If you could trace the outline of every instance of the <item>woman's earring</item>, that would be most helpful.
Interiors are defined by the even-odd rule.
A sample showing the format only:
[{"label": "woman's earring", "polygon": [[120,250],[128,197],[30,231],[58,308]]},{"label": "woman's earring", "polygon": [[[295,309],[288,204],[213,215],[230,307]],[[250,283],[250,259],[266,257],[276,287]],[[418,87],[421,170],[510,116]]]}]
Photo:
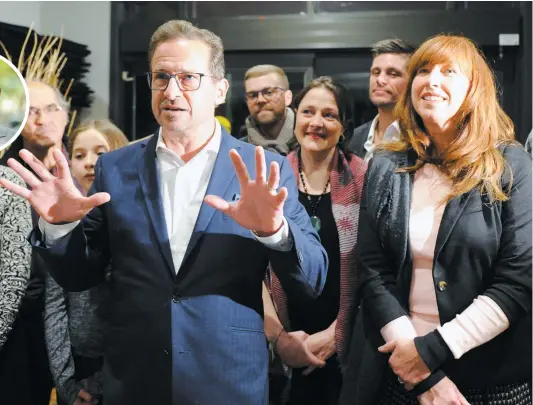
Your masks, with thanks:
[{"label": "woman's earring", "polygon": [[339,138],[338,144],[343,144],[346,138],[345,138],[344,134],[341,134],[341,136]]}]

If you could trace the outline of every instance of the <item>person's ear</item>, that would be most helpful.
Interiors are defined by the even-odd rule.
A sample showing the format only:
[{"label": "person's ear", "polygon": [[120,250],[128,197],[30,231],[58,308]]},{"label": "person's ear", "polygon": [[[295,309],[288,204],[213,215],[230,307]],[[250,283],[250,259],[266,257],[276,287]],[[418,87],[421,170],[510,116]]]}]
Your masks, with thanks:
[{"label": "person's ear", "polygon": [[293,94],[291,90],[286,90],[284,95],[285,101],[285,106],[287,107],[291,105],[293,97]]},{"label": "person's ear", "polygon": [[216,93],[215,106],[218,106],[226,102],[226,97],[229,87],[229,82],[224,78],[220,80],[219,80],[216,85]]}]

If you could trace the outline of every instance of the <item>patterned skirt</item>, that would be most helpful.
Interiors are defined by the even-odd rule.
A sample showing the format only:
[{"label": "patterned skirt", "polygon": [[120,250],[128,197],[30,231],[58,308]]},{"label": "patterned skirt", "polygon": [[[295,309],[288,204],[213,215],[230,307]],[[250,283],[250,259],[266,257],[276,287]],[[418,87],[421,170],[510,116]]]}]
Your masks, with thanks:
[{"label": "patterned skirt", "polygon": [[[530,382],[501,385],[482,389],[470,389],[462,393],[470,405],[532,405],[532,394]],[[388,375],[382,383],[378,400],[375,404],[382,405],[418,405],[418,400],[414,397],[408,394],[403,385],[399,383],[396,377]]]}]

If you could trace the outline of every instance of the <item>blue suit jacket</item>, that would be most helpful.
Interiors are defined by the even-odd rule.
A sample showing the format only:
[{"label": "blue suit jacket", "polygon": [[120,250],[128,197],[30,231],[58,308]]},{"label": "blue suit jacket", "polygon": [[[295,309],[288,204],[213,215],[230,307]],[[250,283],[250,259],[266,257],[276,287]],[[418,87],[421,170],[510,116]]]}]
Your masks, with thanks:
[{"label": "blue suit jacket", "polygon": [[[204,203],[201,209],[182,264],[177,275],[174,269],[162,204],[155,151],[157,136],[104,155],[98,160],[92,192],[105,191],[110,193],[112,201],[93,210],[77,228],[51,249],[42,244],[40,232],[36,229],[30,238],[39,255],[46,261],[55,280],[67,290],[83,290],[102,282],[106,265],[111,262],[113,268],[110,283],[111,296],[107,311],[109,327],[105,337],[105,405],[139,404],[178,405],[268,404],[267,351],[263,327],[262,282],[267,264],[271,261],[283,286],[291,296],[316,297],[324,286],[328,259],[303,207],[299,204],[296,180],[288,163],[283,157],[266,152],[267,164],[275,160],[280,164],[281,184],[290,192],[283,211],[295,244],[290,252],[282,252],[268,249],[254,238],[251,232]],[[228,153],[233,147],[239,152],[252,176],[255,172],[254,146],[236,140],[223,130],[220,149],[206,193],[218,195],[230,201],[241,189]]]}]

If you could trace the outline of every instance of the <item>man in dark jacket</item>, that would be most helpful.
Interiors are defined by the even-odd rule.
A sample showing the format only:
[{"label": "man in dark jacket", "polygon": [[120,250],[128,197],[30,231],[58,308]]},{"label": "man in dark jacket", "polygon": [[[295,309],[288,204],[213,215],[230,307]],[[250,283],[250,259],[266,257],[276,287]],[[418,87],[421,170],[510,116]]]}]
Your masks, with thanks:
[{"label": "man in dark jacket", "polygon": [[374,148],[383,141],[394,140],[399,137],[399,129],[394,119],[393,112],[396,103],[407,85],[407,62],[416,48],[406,41],[399,39],[388,39],[376,43],[372,49],[373,61],[370,71],[369,96],[372,103],[378,110],[378,115],[372,120],[356,128],[349,142],[348,149],[367,161],[372,157]]}]

